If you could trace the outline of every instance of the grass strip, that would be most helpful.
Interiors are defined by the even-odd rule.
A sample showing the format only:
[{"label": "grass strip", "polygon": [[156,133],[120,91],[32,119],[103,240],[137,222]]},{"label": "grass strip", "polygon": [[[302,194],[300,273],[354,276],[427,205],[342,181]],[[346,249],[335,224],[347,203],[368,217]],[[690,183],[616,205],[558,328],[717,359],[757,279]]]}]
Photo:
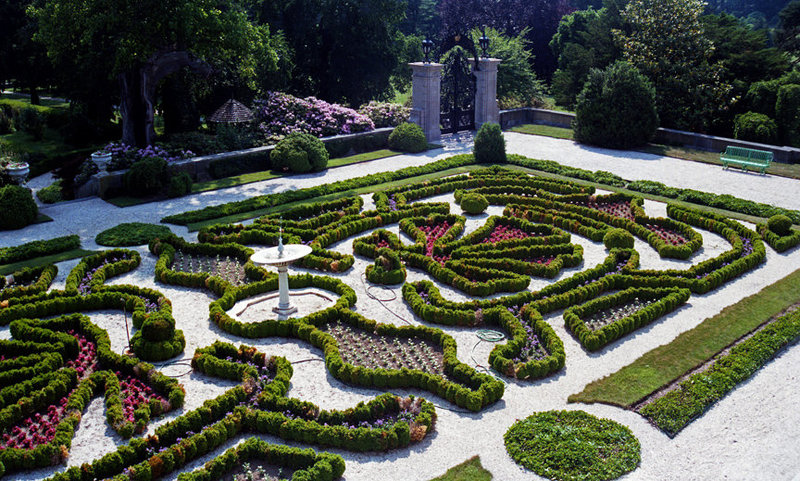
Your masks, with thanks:
[{"label": "grass strip", "polygon": [[5,265],[0,266],[0,275],[8,275],[24,268],[41,266],[78,258],[88,255],[96,253],[97,251],[86,250],[82,249],[75,249],[56,254],[40,257]]},{"label": "grass strip", "polygon": [[795,310],[761,329],[748,339],[733,347],[728,354],[717,359],[709,369],[695,374],[682,382],[677,388],[639,409],[640,413],[652,421],[663,431],[673,437],[692,421],[701,415],[717,401],[723,398],[739,384],[749,378],[772,359],[785,347],[795,341],[800,335],[800,311]]},{"label": "grass strip", "polygon": [[490,481],[492,477],[491,473],[484,469],[481,464],[479,456],[474,456],[464,462],[449,469],[444,475],[435,478],[430,481]]},{"label": "grass strip", "polygon": [[724,309],[718,314],[705,320],[694,328],[681,334],[671,342],[654,349],[615,373],[590,383],[579,393],[569,396],[568,402],[604,403],[628,408],[709,360],[736,341],[793,304],[800,302],[800,269],[756,293]]},{"label": "grass strip", "polygon": [[39,224],[43,223],[52,222],[53,220],[51,217],[41,213],[39,213],[36,220],[35,219],[34,224]]},{"label": "grass strip", "polygon": [[80,248],[80,238],[76,235],[68,235],[60,237],[46,240],[38,240],[12,247],[0,248],[0,265],[15,263],[43,256],[57,254],[63,252]]},{"label": "grass strip", "polygon": [[375,192],[417,182],[468,172],[488,166],[475,164],[466,166],[453,168],[399,180],[334,193],[295,201],[271,207],[259,209],[193,223],[186,224],[190,232],[195,232],[205,227],[217,224],[226,224],[237,223],[264,215],[288,210],[294,207],[308,203],[314,203],[334,200],[349,196]]},{"label": "grass strip", "polygon": [[[722,166],[719,152],[707,151],[680,146],[676,146],[651,143],[632,150],[662,156],[670,157],[697,162]],[[573,129],[535,124],[524,124],[510,128],[512,132],[563,139],[574,140],[574,134]],[[800,164],[792,164],[780,162],[772,162],[769,168],[769,174],[796,179],[800,179]]]},{"label": "grass strip", "polygon": [[574,133],[572,129],[538,124],[525,124],[513,127],[510,130],[514,132],[532,135],[537,135],[561,139],[574,140]]}]

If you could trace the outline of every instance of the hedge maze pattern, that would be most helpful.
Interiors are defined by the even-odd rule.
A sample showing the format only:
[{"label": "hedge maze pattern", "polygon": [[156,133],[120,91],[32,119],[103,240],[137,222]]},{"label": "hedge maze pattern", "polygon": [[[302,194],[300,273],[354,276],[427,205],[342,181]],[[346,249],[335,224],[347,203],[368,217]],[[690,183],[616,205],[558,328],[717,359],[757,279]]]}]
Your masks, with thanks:
[{"label": "hedge maze pattern", "polygon": [[[669,204],[666,219],[646,216],[641,198],[621,194],[595,195],[595,188],[494,167],[376,192],[373,210],[364,210],[361,196],[305,205],[259,218],[251,225],[227,224],[201,228],[197,243],[170,236],[151,241],[149,249],[157,257],[156,281],[210,291],[216,298],[209,306],[209,318],[220,328],[240,338],[292,337],[322,349],[328,371],[343,382],[385,391],[409,387],[420,388],[470,411],[480,411],[503,397],[504,383],[457,360],[455,340],[435,326],[496,327],[508,335],[489,355],[489,364],[499,375],[525,380],[546,377],[563,368],[566,358],[563,343],[543,316],[563,308],[566,327],[587,350],[598,350],[681,306],[694,294],[704,294],[756,267],[766,256],[761,234],[725,217]],[[149,362],[169,359],[184,351],[185,341],[172,316],[170,301],[157,291],[128,285],[106,285],[107,280],[139,266],[139,253],[115,248],[83,259],[70,273],[64,290],[48,290],[57,271],[54,266],[23,270],[0,284],[0,325],[8,325],[15,340],[0,342],[0,475],[56,464],[65,459],[81,413],[93,396],[104,395],[108,425],[131,441],[96,461],[55,474],[51,480],[156,479],[217,448],[230,439],[250,433],[268,433],[286,440],[356,451],[377,451],[402,448],[421,440],[433,430],[436,416],[433,404],[420,398],[402,398],[387,392],[348,410],[328,412],[286,395],[292,372],[289,362],[248,347],[220,343],[195,351],[191,366],[204,374],[238,381],[240,385],[159,427],[153,436],[139,436],[151,418],[182,406],[184,393],[179,383],[157,372]],[[298,264],[321,273],[290,276],[290,288],[317,287],[339,295],[335,305],[299,318],[242,322],[227,313],[238,301],[277,290],[277,276],[250,263],[253,245],[276,246],[281,229],[286,243],[309,244],[314,251]],[[324,273],[350,271],[356,258],[331,248],[340,241],[352,242],[354,255],[374,260],[366,275],[376,283],[401,284],[411,268],[477,299],[466,302],[448,301],[432,281],[405,282],[401,287],[404,300],[425,325],[401,327],[368,319],[354,311],[356,292],[341,281]],[[610,248],[602,263],[562,277],[539,290],[528,290],[531,277],[553,279],[584,262],[582,246],[572,242],[573,234],[598,242],[613,228],[623,229],[668,258],[688,259],[703,246],[699,228],[720,235],[731,244],[727,251],[682,270],[640,270],[638,252],[632,248]],[[294,479],[338,479],[345,469],[340,456],[270,445],[252,438],[194,472],[181,474],[181,480],[215,479],[244,459],[262,459],[294,469]],[[132,356],[111,353],[107,334],[80,312],[123,308],[133,316]],[[482,194],[491,205],[504,206],[503,215],[488,217],[480,228],[464,236],[465,216],[450,212],[450,203],[426,202],[426,198],[451,193],[458,199],[467,193]],[[222,209],[237,213],[249,205],[276,205],[281,199],[258,199]],[[414,241],[408,244],[385,228],[395,224]],[[186,215],[182,222],[201,219],[207,214]],[[303,199],[306,193],[298,192],[289,197]],[[453,165],[470,163],[458,157]]]}]

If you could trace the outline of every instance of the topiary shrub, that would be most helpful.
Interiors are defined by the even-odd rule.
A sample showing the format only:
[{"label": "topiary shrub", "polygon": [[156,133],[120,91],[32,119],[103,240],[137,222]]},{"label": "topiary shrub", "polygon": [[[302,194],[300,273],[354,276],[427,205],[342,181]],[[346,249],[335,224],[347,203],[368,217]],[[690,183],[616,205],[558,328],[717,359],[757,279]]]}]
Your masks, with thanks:
[{"label": "topiary shrub", "polygon": [[12,133],[13,129],[13,124],[12,120],[6,113],[4,109],[0,109],[0,135],[3,135],[7,134]]},{"label": "topiary shrub", "polygon": [[397,252],[387,248],[379,248],[376,253],[378,254],[373,265],[367,266],[366,271],[366,278],[371,282],[378,284],[390,285],[403,283],[406,278],[406,271]]},{"label": "topiary shrub", "polygon": [[481,163],[506,163],[505,140],[499,124],[495,123],[485,123],[479,129],[475,137],[473,151],[476,162]]},{"label": "topiary shrub", "polygon": [[614,228],[607,231],[603,238],[603,243],[607,249],[620,248],[632,248],[634,245],[634,239],[631,233],[621,228]]},{"label": "topiary shrub", "polygon": [[403,152],[417,153],[426,150],[428,144],[423,131],[420,126],[412,123],[402,123],[395,128],[390,135],[388,139],[388,145],[390,149]]},{"label": "topiary shrub", "polygon": [[19,229],[32,223],[38,218],[38,208],[34,200],[30,190],[17,185],[10,184],[0,188],[0,230],[4,230]]},{"label": "topiary shrub", "polygon": [[652,138],[658,126],[658,116],[655,103],[655,91],[651,84],[637,69],[626,62],[619,61],[603,70],[592,69],[583,90],[578,97],[576,107],[576,115],[573,125],[575,138],[578,142],[607,147],[624,149],[644,144]]},{"label": "topiary shrub", "polygon": [[43,188],[37,191],[36,194],[37,198],[42,202],[46,204],[52,204],[63,201],[62,185],[62,181],[60,179],[55,182],[49,186]]},{"label": "topiary shrub", "polygon": [[461,201],[460,206],[466,213],[476,215],[474,214],[479,214],[485,211],[489,204],[488,200],[481,194],[475,193],[467,193],[461,196]]},{"label": "topiary shrub", "polygon": [[784,236],[789,235],[791,230],[792,224],[792,220],[788,216],[779,214],[773,216],[768,219],[767,224],[768,229],[776,234],[780,236]]},{"label": "topiary shrub", "polygon": [[168,176],[167,162],[164,159],[157,157],[136,161],[124,175],[123,182],[129,195],[140,197],[156,194],[163,188],[167,180]]},{"label": "topiary shrub", "polygon": [[184,196],[192,192],[192,179],[190,175],[184,171],[170,177],[170,182],[168,196],[172,198]]},{"label": "topiary shrub", "polygon": [[327,166],[329,155],[322,141],[312,135],[303,133],[293,133],[282,140],[276,145],[270,156],[273,170],[286,170],[296,173],[315,172],[324,170]]},{"label": "topiary shrub", "polygon": [[769,144],[776,144],[778,140],[778,128],[777,123],[766,115],[754,112],[748,112],[736,116],[734,124],[734,137],[738,139]]}]

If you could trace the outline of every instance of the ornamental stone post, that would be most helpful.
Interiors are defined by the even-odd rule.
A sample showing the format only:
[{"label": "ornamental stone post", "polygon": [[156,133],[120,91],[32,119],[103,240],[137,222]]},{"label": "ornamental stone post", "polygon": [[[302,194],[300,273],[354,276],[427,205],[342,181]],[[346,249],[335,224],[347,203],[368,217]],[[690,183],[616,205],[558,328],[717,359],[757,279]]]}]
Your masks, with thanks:
[{"label": "ornamental stone post", "polygon": [[494,58],[478,58],[479,70],[474,69],[474,60],[470,61],[473,63],[473,72],[476,77],[475,118],[475,125],[477,129],[485,123],[499,123],[499,110],[497,100],[497,80],[498,66],[502,60]]},{"label": "ornamental stone post", "polygon": [[422,128],[428,142],[435,142],[441,140],[440,119],[440,99],[441,77],[443,65],[436,63],[413,62],[409,64],[412,69],[412,108],[409,121],[416,124]]}]

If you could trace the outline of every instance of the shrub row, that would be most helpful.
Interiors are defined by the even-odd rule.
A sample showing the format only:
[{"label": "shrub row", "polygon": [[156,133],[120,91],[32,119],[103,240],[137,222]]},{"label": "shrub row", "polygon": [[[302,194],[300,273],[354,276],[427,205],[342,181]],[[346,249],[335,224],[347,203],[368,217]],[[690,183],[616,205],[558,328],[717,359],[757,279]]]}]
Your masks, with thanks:
[{"label": "shrub row", "polygon": [[624,179],[612,173],[604,171],[591,171],[578,168],[565,166],[554,161],[546,160],[532,159],[519,155],[507,155],[508,163],[536,170],[589,181],[619,187],[625,187],[627,183]]},{"label": "shrub row", "polygon": [[800,310],[785,315],[756,332],[753,336],[733,347],[728,354],[717,359],[709,369],[693,375],[681,382],[677,389],[671,391],[656,400],[641,407],[638,411],[672,438],[694,419],[702,415],[708,408],[751,376],[769,361],[786,346],[795,341],[800,335]]},{"label": "shrub row", "polygon": [[305,189],[292,190],[281,193],[254,197],[244,200],[187,212],[162,218],[162,222],[184,225],[188,224],[279,205],[382,183],[390,182],[471,164],[474,162],[472,156],[467,154],[452,157],[418,167],[409,167],[392,172],[373,174],[358,178],[341,181]]},{"label": "shrub row", "polygon": [[44,256],[56,254],[80,248],[80,238],[76,235],[70,235],[47,240],[41,240],[29,242],[18,246],[0,248],[0,265],[18,262]]},{"label": "shrub row", "polygon": [[629,183],[626,188],[639,192],[661,196],[695,204],[718,208],[749,215],[766,218],[778,214],[788,215],[795,224],[800,224],[800,211],[790,210],[742,199],[726,194],[716,194],[688,189],[670,187],[658,182],[642,180]]},{"label": "shrub row", "polygon": [[[669,313],[676,309],[687,301],[691,294],[688,289],[674,288],[661,289],[643,288],[629,288],[618,293],[598,298],[580,305],[574,306],[565,310],[563,315],[566,327],[575,335],[584,347],[590,351],[595,351],[635,330],[640,328]],[[585,324],[585,318],[595,313],[609,309],[615,306],[639,299],[656,301],[628,316],[610,323],[597,330],[592,330]]]},{"label": "shrub row", "polygon": [[[481,251],[479,255],[472,254],[468,247],[458,249],[452,253],[451,258],[456,260],[463,259],[471,265],[488,269],[493,269],[531,276],[550,278],[556,277],[562,268],[577,267],[583,259],[583,247],[577,244],[559,244],[557,245],[543,245],[514,247],[503,250],[493,250]],[[532,258],[554,256],[550,263],[536,263],[526,260]]]},{"label": "shrub row", "polygon": [[[65,293],[73,295],[78,294],[83,288],[83,293],[93,292],[105,283],[105,281],[114,277],[131,271],[140,265],[141,255],[136,251],[120,249],[112,249],[89,256],[83,258],[69,274],[66,280]],[[81,283],[89,273],[92,273],[91,279],[87,285],[81,287]]]},{"label": "shrub row", "polygon": [[0,300],[16,297],[21,297],[30,296],[46,292],[52,283],[58,271],[57,266],[53,265],[46,265],[37,267],[24,268],[12,274],[13,280],[13,284],[8,284],[5,277],[0,276]]},{"label": "shrub row", "polygon": [[180,473],[177,481],[216,481],[238,468],[253,461],[259,461],[272,466],[277,466],[293,470],[291,481],[332,481],[340,478],[345,470],[345,462],[341,456],[327,453],[317,453],[310,449],[295,448],[283,445],[270,444],[257,438],[250,438],[235,447],[229,449],[200,468],[188,473]]},{"label": "shrub row", "polygon": [[[449,260],[443,265],[433,258],[420,254],[404,252],[401,255],[407,266],[424,270],[437,280],[441,282],[454,287],[472,296],[486,296],[500,292],[517,292],[526,288],[530,283],[530,277],[511,272],[466,265],[463,260],[459,261]],[[455,269],[460,269],[458,273]],[[469,277],[477,279],[473,280]]]}]

